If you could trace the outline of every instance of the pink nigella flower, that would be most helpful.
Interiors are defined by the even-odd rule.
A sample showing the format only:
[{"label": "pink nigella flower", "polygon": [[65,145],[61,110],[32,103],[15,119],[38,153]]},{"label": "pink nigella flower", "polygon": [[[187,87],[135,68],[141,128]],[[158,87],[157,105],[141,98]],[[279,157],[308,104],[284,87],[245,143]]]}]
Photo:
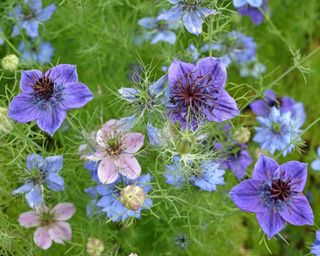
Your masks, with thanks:
[{"label": "pink nigella flower", "polygon": [[130,179],[134,179],[138,178],[141,172],[141,168],[137,160],[133,154],[137,152],[143,145],[144,141],[144,135],[140,133],[128,133],[128,127],[123,123],[123,119],[118,120],[112,119],[107,122],[97,133],[97,140],[98,148],[91,160],[101,160],[98,167],[98,177],[101,183],[108,184],[113,183],[119,177],[119,173]]},{"label": "pink nigella flower", "polygon": [[74,214],[76,209],[73,204],[69,203],[60,203],[50,210],[47,206],[44,205],[40,208],[36,210],[23,213],[19,216],[19,222],[21,226],[28,228],[33,227],[37,227],[37,228],[34,234],[34,238],[35,244],[39,247],[43,249],[47,249],[51,247],[53,241],[62,245],[64,240],[71,240],[72,232],[70,225],[66,221],[70,219]]}]

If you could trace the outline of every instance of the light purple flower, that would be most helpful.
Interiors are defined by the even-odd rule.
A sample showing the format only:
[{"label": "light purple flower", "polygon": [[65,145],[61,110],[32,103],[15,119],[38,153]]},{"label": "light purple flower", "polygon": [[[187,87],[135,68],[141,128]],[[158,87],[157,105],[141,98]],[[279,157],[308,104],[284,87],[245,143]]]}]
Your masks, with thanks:
[{"label": "light purple flower", "polygon": [[41,41],[36,47],[31,47],[33,46],[29,43],[21,42],[18,49],[22,53],[23,57],[21,60],[23,62],[33,62],[38,63],[42,65],[51,62],[51,59],[54,54],[54,49],[50,43]]},{"label": "light purple flower", "polygon": [[165,20],[171,22],[177,22],[182,20],[184,25],[188,32],[197,35],[201,34],[202,30],[202,26],[206,17],[212,14],[217,14],[218,12],[216,10],[203,7],[201,7],[198,1],[191,3],[185,0],[170,0],[170,3],[175,4],[172,8],[162,13],[158,16],[158,20]]},{"label": "light purple flower", "polygon": [[269,239],[279,232],[284,228],[286,222],[297,226],[314,224],[314,215],[306,197],[302,194],[307,178],[307,164],[296,161],[291,161],[281,165],[271,158],[261,155],[254,168],[252,178],[242,182],[231,190],[230,196],[234,203],[242,210],[248,212],[256,213],[256,217],[263,231],[265,232]]},{"label": "light purple flower", "polygon": [[16,36],[20,34],[20,29],[25,29],[27,34],[28,35],[33,38],[37,37],[39,34],[38,30],[39,24],[46,21],[50,19],[56,8],[55,4],[51,4],[48,6],[42,9],[42,0],[24,0],[24,5],[18,5],[13,8],[13,12],[9,12],[9,16],[16,20],[18,24],[15,25],[13,29],[12,36]]},{"label": "light purple flower", "polygon": [[240,7],[237,9],[240,16],[249,16],[254,24],[256,25],[260,25],[263,21],[264,20],[264,16],[262,12],[261,12],[259,8],[260,8],[265,12],[267,12],[268,8],[268,0],[263,0],[263,2],[261,6],[260,7],[256,7],[249,4],[244,5]]},{"label": "light purple flower", "polygon": [[239,112],[235,101],[224,88],[227,77],[226,69],[218,58],[208,57],[199,60],[195,65],[176,60],[170,65],[168,73],[168,86],[166,92],[167,101],[166,104],[169,117],[171,122],[180,122],[183,127],[196,128],[201,123],[206,121],[215,122],[222,122],[237,116]]},{"label": "light purple flower", "polygon": [[64,241],[71,240],[72,235],[72,231],[70,225],[66,221],[70,219],[74,214],[76,210],[73,204],[69,203],[60,203],[51,209],[44,205],[40,208],[36,210],[23,213],[19,216],[19,224],[24,227],[29,228],[33,227],[37,227],[37,228],[34,234],[34,241],[37,246],[45,250],[51,247],[53,241],[54,242],[60,244],[64,244]]},{"label": "light purple flower", "polygon": [[8,112],[9,117],[21,123],[36,121],[40,129],[52,135],[59,128],[66,117],[66,114],[69,109],[80,108],[87,104],[93,97],[91,91],[82,83],[78,81],[78,76],[74,65],[62,64],[48,70],[47,72],[43,72],[36,70],[22,71],[20,86],[22,92],[11,101]]}]

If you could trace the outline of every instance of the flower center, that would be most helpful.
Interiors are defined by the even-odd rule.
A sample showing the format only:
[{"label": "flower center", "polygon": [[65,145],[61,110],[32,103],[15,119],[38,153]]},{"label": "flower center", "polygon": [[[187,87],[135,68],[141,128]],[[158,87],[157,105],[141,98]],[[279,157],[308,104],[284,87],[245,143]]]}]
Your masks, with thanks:
[{"label": "flower center", "polygon": [[41,225],[44,226],[48,226],[53,223],[55,222],[54,214],[53,214],[49,212],[42,212],[40,217],[41,221]]},{"label": "flower center", "polygon": [[282,127],[280,123],[274,122],[272,124],[272,131],[275,133],[280,134],[281,132]]},{"label": "flower center", "polygon": [[289,198],[291,193],[291,188],[289,184],[290,180],[285,181],[281,179],[276,179],[278,180],[273,180],[272,183],[270,190],[271,196],[272,198],[279,199],[283,201],[288,201]]},{"label": "flower center", "polygon": [[123,141],[122,136],[118,135],[117,135],[108,139],[107,138],[107,143],[106,143],[108,146],[106,150],[111,155],[118,155],[122,152],[123,148],[122,149]]},{"label": "flower center", "polygon": [[54,93],[54,85],[53,81],[44,75],[33,85],[34,92],[35,91],[41,98],[46,99],[47,99],[51,98]]}]

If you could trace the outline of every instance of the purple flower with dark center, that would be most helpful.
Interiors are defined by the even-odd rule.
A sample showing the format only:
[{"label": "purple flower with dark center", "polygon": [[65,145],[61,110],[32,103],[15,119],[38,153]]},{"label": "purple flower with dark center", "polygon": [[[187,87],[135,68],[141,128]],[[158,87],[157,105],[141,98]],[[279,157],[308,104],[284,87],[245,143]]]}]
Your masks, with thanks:
[{"label": "purple flower with dark center", "polygon": [[75,65],[62,64],[48,70],[47,72],[43,72],[36,70],[23,71],[21,76],[20,87],[22,92],[12,100],[8,111],[9,117],[21,123],[36,121],[40,129],[48,133],[52,136],[58,128],[59,128],[66,117],[66,114],[69,109],[80,108],[87,104],[93,97],[91,92],[84,83],[78,82],[78,77]]},{"label": "purple flower with dark center", "polygon": [[218,58],[208,57],[199,60],[195,65],[176,60],[170,65],[168,73],[168,86],[166,92],[167,101],[166,103],[167,111],[170,121],[175,122],[180,122],[182,127],[190,127],[194,129],[201,123],[205,121],[216,122],[222,122],[238,115],[239,111],[235,101],[224,88],[227,77],[226,69]]},{"label": "purple flower with dark center", "polygon": [[305,121],[306,117],[303,104],[300,102],[296,102],[291,98],[286,96],[284,97],[277,97],[275,93],[271,90],[266,90],[264,94],[264,98],[251,102],[250,106],[252,110],[256,115],[264,117],[269,117],[272,107],[278,108],[282,114],[290,112],[291,114],[291,119],[294,120],[294,124],[296,128],[300,128]]},{"label": "purple flower with dark center", "polygon": [[9,12],[9,16],[17,20],[18,24],[14,26],[12,34],[14,36],[20,35],[20,30],[21,28],[26,30],[27,35],[33,38],[37,37],[39,33],[38,30],[39,24],[46,21],[50,19],[56,8],[55,4],[51,4],[48,6],[42,9],[42,0],[24,0],[24,5],[18,5],[13,8],[13,12]]},{"label": "purple flower with dark center", "polygon": [[262,12],[260,10],[259,8],[260,8],[264,11],[263,12],[267,12],[268,8],[268,0],[263,0],[263,2],[261,6],[260,7],[255,7],[248,4],[245,5],[240,7],[237,9],[240,16],[249,16],[254,24],[256,25],[260,25],[263,21],[264,20],[264,16]]},{"label": "purple flower with dark center", "polygon": [[21,42],[19,46],[19,50],[22,54],[23,55],[22,62],[34,62],[38,63],[42,65],[51,62],[51,59],[54,54],[54,49],[50,43],[41,41],[39,44],[34,47],[30,46],[32,45],[24,42]]},{"label": "purple flower with dark center", "polygon": [[279,232],[284,228],[286,222],[297,226],[314,224],[314,217],[313,212],[306,197],[302,193],[306,183],[307,177],[307,164],[296,161],[291,161],[281,165],[271,158],[261,155],[254,168],[252,178],[241,182],[230,191],[230,196],[234,203],[243,211],[255,213],[258,221],[263,231],[265,232],[269,239]]}]

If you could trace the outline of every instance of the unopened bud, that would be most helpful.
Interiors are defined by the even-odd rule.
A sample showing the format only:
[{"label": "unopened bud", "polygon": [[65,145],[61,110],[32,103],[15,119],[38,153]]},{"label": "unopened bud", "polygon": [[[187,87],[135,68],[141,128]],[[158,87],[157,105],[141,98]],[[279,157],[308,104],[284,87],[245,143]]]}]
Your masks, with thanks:
[{"label": "unopened bud", "polygon": [[137,211],[143,204],[145,200],[145,194],[142,188],[138,186],[134,185],[129,185],[122,189],[122,190],[120,193],[120,202],[127,208],[131,210]]},{"label": "unopened bud", "polygon": [[98,239],[94,238],[88,238],[87,249],[87,253],[91,256],[100,256],[104,250],[104,245],[102,241]]},{"label": "unopened bud", "polygon": [[233,134],[233,136],[232,136],[235,141],[241,144],[246,143],[250,140],[251,133],[249,129],[246,127],[240,127],[240,128],[236,130]]},{"label": "unopened bud", "polygon": [[12,54],[11,54],[9,55],[8,55],[3,58],[1,63],[3,68],[4,69],[8,71],[12,72],[16,71],[19,65],[19,59],[16,55]]}]

